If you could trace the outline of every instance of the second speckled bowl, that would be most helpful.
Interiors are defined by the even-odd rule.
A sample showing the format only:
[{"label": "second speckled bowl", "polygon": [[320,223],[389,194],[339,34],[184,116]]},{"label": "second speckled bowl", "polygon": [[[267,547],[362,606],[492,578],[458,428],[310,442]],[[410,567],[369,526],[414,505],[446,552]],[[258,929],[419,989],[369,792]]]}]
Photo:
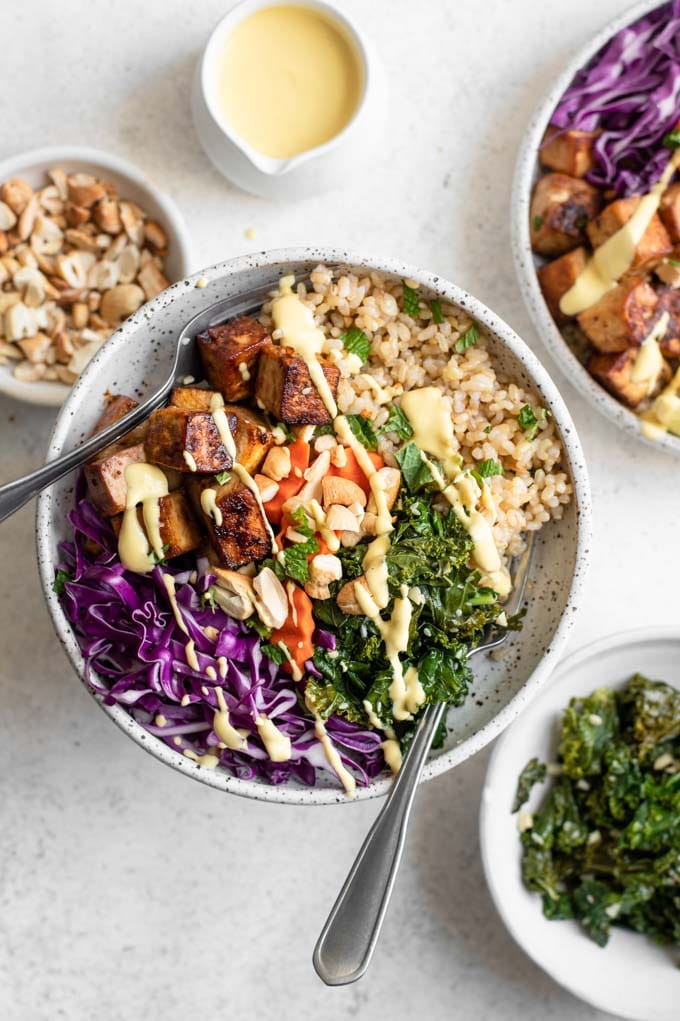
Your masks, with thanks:
[{"label": "second speckled bowl", "polygon": [[[577,610],[591,542],[591,498],[581,446],[565,403],[544,368],[520,338],[483,304],[453,284],[413,266],[386,259],[375,259],[333,249],[304,248],[261,253],[228,261],[204,271],[207,287],[196,288],[197,275],[173,286],[130,318],[93,359],[71,393],[59,416],[49,447],[50,459],[77,445],[92,429],[107,390],[141,396],[166,377],[180,330],[193,315],[217,300],[258,288],[288,272],[304,277],[319,263],[366,273],[374,270],[418,281],[426,296],[439,296],[465,310],[490,332],[489,348],[503,370],[537,393],[543,405],[551,411],[564,446],[566,465],[573,482],[574,496],[562,520],[545,527],[537,537],[523,630],[511,636],[501,659],[479,658],[474,661],[475,684],[465,704],[449,713],[449,731],[444,747],[433,752],[423,774],[426,780],[447,771],[483,747],[515,718],[546,681],[559,658]],[[299,785],[278,786],[236,778],[225,771],[204,769],[147,732],[118,705],[100,704],[111,719],[144,749],[174,768],[217,789],[260,800],[299,804],[347,803],[344,793],[329,781],[310,789]],[[39,497],[37,513],[37,547],[42,584],[55,629],[76,672],[83,679],[85,666],[78,642],[52,589],[58,543],[69,534],[67,515],[73,504],[73,478],[66,478]],[[387,774],[356,793],[358,800],[385,794],[391,781]]]}]

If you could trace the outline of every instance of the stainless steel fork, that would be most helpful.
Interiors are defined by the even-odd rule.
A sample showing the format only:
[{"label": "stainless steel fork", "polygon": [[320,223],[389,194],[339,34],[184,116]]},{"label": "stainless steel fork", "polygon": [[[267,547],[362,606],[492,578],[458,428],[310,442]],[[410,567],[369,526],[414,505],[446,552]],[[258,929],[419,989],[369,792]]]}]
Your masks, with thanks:
[{"label": "stainless steel fork", "polygon": [[27,475],[0,487],[0,522],[9,517],[38,493],[88,461],[103,449],[120,439],[164,403],[173,388],[186,377],[192,376],[199,380],[202,376],[194,340],[195,336],[202,331],[221,322],[226,318],[257,311],[268,295],[278,285],[278,277],[255,290],[214,303],[191,319],[183,328],[177,342],[174,359],[167,379],[141,404],[111,426],[95,435],[75,449]]},{"label": "stainless steel fork", "polygon": [[[352,983],[362,977],[369,965],[380,934],[401,859],[411,810],[420,778],[433,738],[446,710],[446,704],[435,704],[427,707],[423,713],[414,737],[382,810],[370,830],[325,924],[314,951],[313,962],[317,974],[328,985],[342,985]],[[505,609],[506,614],[512,615],[518,612],[523,602],[533,549],[533,533],[529,533],[525,551],[512,564],[513,589]],[[468,658],[496,649],[504,643],[508,635],[508,629],[493,624],[487,629],[481,643],[468,653]]]}]

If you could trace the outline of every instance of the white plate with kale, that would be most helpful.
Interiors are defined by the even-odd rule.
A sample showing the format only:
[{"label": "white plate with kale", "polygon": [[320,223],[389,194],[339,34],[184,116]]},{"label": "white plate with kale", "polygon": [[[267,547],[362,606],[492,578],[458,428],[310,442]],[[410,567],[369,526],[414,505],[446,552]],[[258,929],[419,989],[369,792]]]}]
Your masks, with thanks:
[{"label": "white plate with kale", "polygon": [[[38,542],[44,588],[58,632],[78,673],[107,713],[138,743],[175,768],[216,788],[267,800],[319,804],[384,794],[425,703],[442,699],[452,703],[447,732],[440,735],[424,775],[433,776],[472,754],[509,722],[550,673],[573,618],[589,546],[589,492],[580,447],[563,400],[539,363],[510,329],[468,294],[411,266],[370,261],[327,250],[302,250],[231,261],[177,285],[128,321],[91,365],[62,411],[51,446],[52,457],[127,408],[165,374],[180,329],[217,300],[261,289],[252,314],[210,324],[196,339],[202,385],[184,385],[139,429],[86,466],[82,477],[63,481],[39,498]],[[529,531],[535,536],[526,614],[501,659],[482,658],[469,671],[465,656],[488,622],[502,616],[512,559],[522,552]]]},{"label": "white plate with kale", "polygon": [[677,1021],[680,998],[680,706],[680,630],[646,629],[607,637],[570,656],[557,670],[549,685],[500,740],[489,763],[481,809],[481,847],[485,873],[495,904],[514,939],[534,961],[570,992],[600,1009],[636,1021]]}]

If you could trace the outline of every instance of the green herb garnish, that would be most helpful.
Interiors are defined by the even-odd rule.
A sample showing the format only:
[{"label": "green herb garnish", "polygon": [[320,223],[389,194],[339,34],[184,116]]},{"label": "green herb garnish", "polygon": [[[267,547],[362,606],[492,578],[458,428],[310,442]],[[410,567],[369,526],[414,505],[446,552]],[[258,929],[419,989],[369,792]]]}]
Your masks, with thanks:
[{"label": "green herb garnish", "polygon": [[162,565],[166,563],[165,555],[170,550],[170,543],[162,544],[162,556],[159,557],[157,553],[153,550],[151,550],[150,555],[151,560],[154,565]]},{"label": "green herb garnish", "polygon": [[356,327],[352,327],[341,335],[340,339],[342,342],[346,351],[359,357],[363,365],[367,360],[371,350],[371,341],[364,331]]},{"label": "green herb garnish", "polygon": [[669,149],[676,149],[680,147],[680,128],[675,128],[665,135],[662,140],[662,144]]},{"label": "green herb garnish", "polygon": [[433,299],[429,301],[429,306],[432,313],[432,321],[436,324],[441,324],[445,321],[440,301],[437,299]]},{"label": "green herb garnish", "polygon": [[287,424],[281,421],[277,421],[274,428],[282,432],[287,443],[291,443],[295,441],[296,437],[295,433],[292,430]]},{"label": "green herb garnish", "polygon": [[402,308],[403,312],[413,318],[417,318],[420,313],[420,301],[418,293],[416,289],[411,287],[403,280],[403,287]]},{"label": "green herb garnish", "polygon": [[395,433],[401,440],[405,440],[409,439],[413,436],[414,432],[409,420],[404,411],[398,405],[392,405],[389,412],[388,418],[385,423],[376,430],[376,435],[380,436],[386,433]]},{"label": "green herb garnish", "polygon": [[673,258],[669,258],[666,260],[668,264],[673,266],[676,267],[680,267],[680,260],[678,260]]},{"label": "green herb garnish", "polygon": [[464,332],[455,344],[455,351],[459,354],[464,352],[467,348],[474,346],[478,342],[480,335],[480,331],[478,326],[476,323],[472,323],[468,329]]},{"label": "green herb garnish", "polygon": [[323,425],[317,426],[314,432],[314,438],[326,435],[335,435],[335,428],[332,422]]},{"label": "green herb garnish", "polygon": [[[601,688],[584,698],[573,698],[562,716],[557,775],[534,813],[528,815],[522,835],[522,874],[525,887],[542,895],[543,913],[549,919],[575,918],[598,946],[606,946],[613,925],[649,935],[655,942],[680,946],[680,771],[680,692],[660,681],[651,681],[637,674],[619,691]],[[529,797],[534,783],[545,779],[546,767],[532,758],[521,775],[513,811],[519,810]]]},{"label": "green herb garnish", "polygon": [[539,408],[537,412],[529,405],[524,405],[518,413],[517,420],[520,427],[526,434],[527,440],[532,441],[536,436],[538,432],[540,424],[546,419],[548,412],[543,408]]},{"label": "green herb garnish", "polygon": [[309,579],[309,563],[306,557],[319,551],[319,544],[314,534],[314,529],[310,524],[305,508],[301,506],[295,510],[291,516],[294,529],[301,535],[305,536],[305,541],[292,544],[279,553],[273,562],[273,568],[276,574],[281,578],[289,577],[303,584]]},{"label": "green herb garnish", "polygon": [[58,597],[62,596],[65,590],[66,583],[72,581],[74,576],[70,572],[60,567],[56,572],[52,587],[53,590]]},{"label": "green herb garnish", "polygon": [[278,665],[281,665],[289,660],[285,651],[278,644],[266,643],[260,643],[260,651],[271,660]]},{"label": "green herb garnish", "polygon": [[211,585],[205,592],[200,595],[200,606],[204,609],[210,609],[210,611],[214,613],[217,608],[217,604],[214,592],[214,586]]},{"label": "green herb garnish", "polygon": [[363,445],[368,451],[375,451],[377,448],[377,436],[369,420],[362,415],[352,414],[348,414],[346,418],[351,430],[354,435]]},{"label": "green herb garnish", "polygon": [[543,221],[543,217],[539,215],[535,215],[533,218],[533,228],[536,233],[541,228]]},{"label": "green herb garnish", "polygon": [[487,459],[478,463],[471,473],[481,487],[484,479],[494,476],[501,476],[505,473],[502,464],[492,459]]},{"label": "green herb garnish", "polygon": [[427,464],[423,461],[420,449],[415,443],[409,443],[394,454],[401,470],[403,481],[410,493],[415,493],[428,486],[434,481],[432,473]]},{"label": "green herb garnish", "polygon": [[215,474],[215,480],[221,485],[229,481],[231,477],[230,472],[226,470],[219,473]]}]

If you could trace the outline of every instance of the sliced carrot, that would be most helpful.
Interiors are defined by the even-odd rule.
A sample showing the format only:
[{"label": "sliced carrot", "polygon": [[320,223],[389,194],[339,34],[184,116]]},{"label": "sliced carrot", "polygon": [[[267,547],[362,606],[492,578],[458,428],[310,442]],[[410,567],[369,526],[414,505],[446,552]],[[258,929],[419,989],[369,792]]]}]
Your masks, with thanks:
[{"label": "sliced carrot", "polygon": [[[304,669],[304,664],[314,653],[312,638],[315,627],[312,611],[312,602],[302,588],[295,586],[292,597],[295,613],[290,612],[286,621],[282,627],[274,631],[270,639],[272,643],[283,642],[289,650],[292,659],[300,669]],[[286,663],[283,668],[290,670],[290,664]]]},{"label": "sliced carrot", "polygon": [[[296,494],[303,486],[305,482],[303,475],[304,470],[308,467],[310,455],[310,445],[300,439],[296,439],[289,447],[291,459],[291,471],[289,475],[280,481],[277,493],[271,500],[264,504],[265,511],[270,522],[277,524],[281,522],[283,505],[288,499]],[[296,474],[296,468],[300,474]]]},{"label": "sliced carrot", "polygon": [[[351,448],[345,446],[346,464],[340,468],[332,464],[328,474],[346,479],[354,482],[360,486],[368,496],[370,493],[370,487],[369,482],[364,472],[360,466],[355,454]],[[384,461],[380,454],[376,452],[367,452],[377,471],[384,466]]]}]

